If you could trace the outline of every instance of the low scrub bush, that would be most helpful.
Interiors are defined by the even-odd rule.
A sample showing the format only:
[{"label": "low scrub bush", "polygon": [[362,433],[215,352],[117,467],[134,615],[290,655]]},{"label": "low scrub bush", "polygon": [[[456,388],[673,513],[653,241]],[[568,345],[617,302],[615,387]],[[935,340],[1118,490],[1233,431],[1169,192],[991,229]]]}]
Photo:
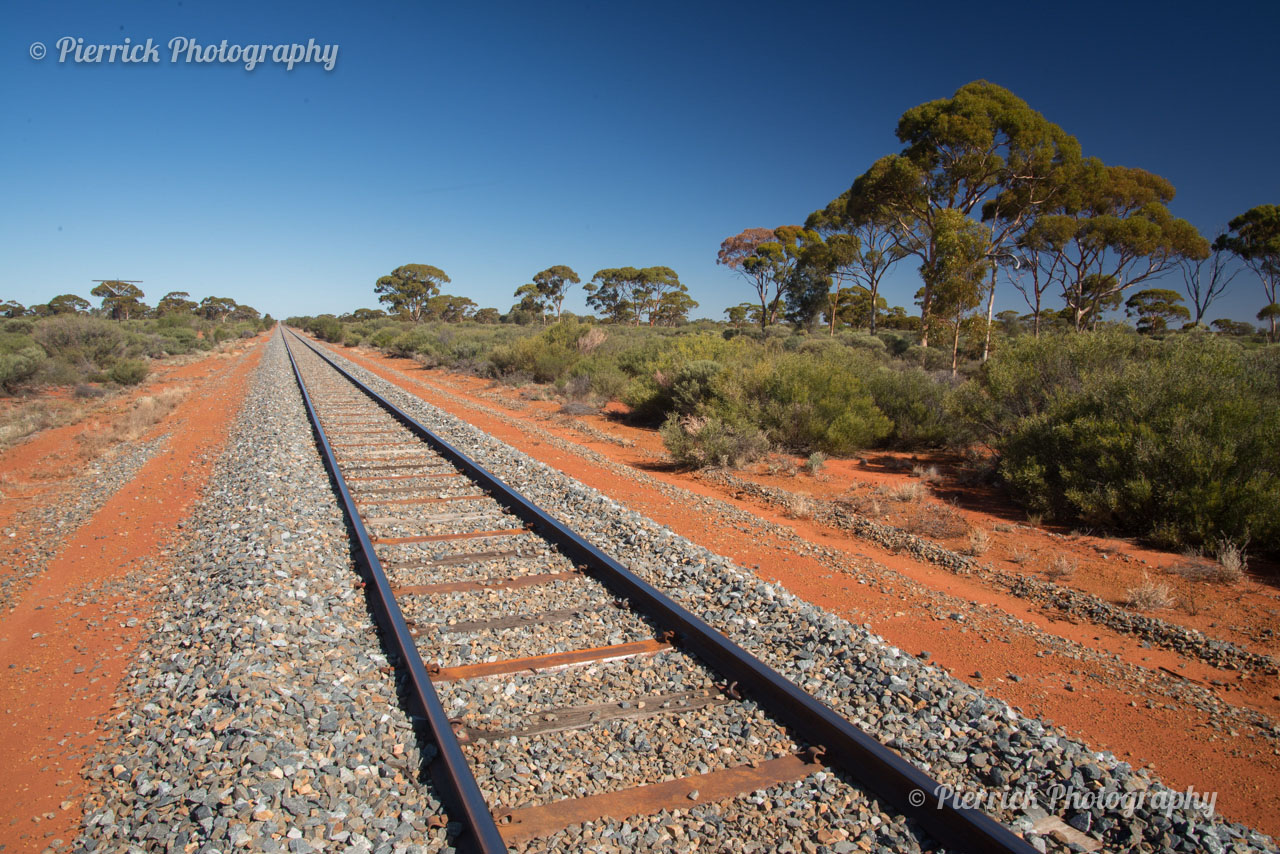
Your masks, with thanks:
[{"label": "low scrub bush", "polygon": [[313,319],[307,327],[308,331],[325,341],[333,343],[341,343],[345,335],[345,330],[342,322],[332,315],[322,315]]},{"label": "low scrub bush", "polygon": [[149,372],[149,366],[146,361],[139,359],[122,359],[115,364],[107,371],[107,375],[110,380],[121,385],[136,385],[142,382],[147,376]]},{"label": "low scrub bush", "polygon": [[969,531],[969,527],[960,514],[953,508],[947,505],[922,502],[917,502],[909,506],[903,526],[908,532],[919,535],[936,539],[948,539],[963,536]]},{"label": "low scrub bush", "polygon": [[736,468],[759,458],[769,451],[769,441],[758,428],[751,425],[727,422],[718,417],[684,416],[672,414],[660,429],[660,435],[666,448],[676,462],[693,468],[712,467]]},{"label": "low scrub bush", "polygon": [[817,357],[794,353],[786,353],[761,360],[737,377],[738,387],[725,395],[728,405],[744,416],[749,414],[757,417],[772,441],[796,451],[819,450],[828,454],[845,455],[874,444],[889,434],[893,425],[879,410],[856,374],[857,361],[845,353],[829,352]]},{"label": "low scrub bush", "polygon": [[978,381],[956,397],[958,409],[983,430],[1000,454],[999,472],[1010,490],[1032,513],[1133,532],[1163,545],[1206,544],[1222,536],[1237,542],[1249,540],[1274,551],[1280,544],[1280,347],[1247,351],[1234,342],[1211,336],[1174,336],[1159,342],[1120,332],[1084,334],[1011,340],[984,368]]},{"label": "low scrub bush", "polygon": [[119,327],[109,321],[97,318],[73,316],[48,318],[39,324],[33,332],[33,338],[51,358],[80,369],[106,369],[124,354],[126,347],[125,335]]},{"label": "low scrub bush", "polygon": [[951,384],[915,366],[883,366],[870,371],[864,377],[865,384],[877,407],[893,424],[892,432],[886,437],[886,444],[900,448],[957,446],[971,438],[965,422],[951,415],[944,406]]},{"label": "low scrub bush", "polygon": [[0,353],[0,388],[7,394],[14,394],[32,381],[39,371],[46,358],[43,349],[33,345],[14,353]]}]

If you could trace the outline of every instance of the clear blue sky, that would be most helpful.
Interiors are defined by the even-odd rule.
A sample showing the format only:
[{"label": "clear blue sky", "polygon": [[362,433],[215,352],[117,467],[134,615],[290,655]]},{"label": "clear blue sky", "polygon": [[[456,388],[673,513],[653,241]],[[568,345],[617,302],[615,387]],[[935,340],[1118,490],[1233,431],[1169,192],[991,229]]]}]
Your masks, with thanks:
[{"label": "clear blue sky", "polygon": [[[1172,209],[1207,232],[1256,204],[1280,203],[1275,47],[1280,15],[1275,2],[1010,4],[900,3],[669,3],[213,2],[205,0],[41,0],[8,3],[0,46],[0,297],[31,304],[68,291],[87,297],[94,278],[140,278],[149,303],[171,290],[230,297],[276,315],[335,312],[376,305],[372,282],[401,263],[431,263],[452,276],[448,291],[506,310],[516,288],[546,266],[568,263],[586,278],[602,267],[668,265],[676,269],[707,317],[749,297],[746,286],[714,262],[720,240],[745,228],[795,223],[842,191],[875,159],[900,148],[892,132],[902,111],[983,77],[1008,87],[1080,140],[1087,155],[1160,173],[1179,189]],[[319,42],[339,45],[336,67],[171,63],[168,41],[177,36],[233,45]],[[57,40],[64,35],[102,43],[157,42],[159,64],[58,63]],[[1264,300],[1255,279],[1243,277],[1210,315],[1251,319]],[[907,261],[887,290],[890,303],[909,306],[919,278]],[[1023,308],[1011,289],[997,300],[1000,308]],[[565,307],[584,311],[581,288],[574,288]],[[35,40],[48,48],[41,61],[29,55]]]}]

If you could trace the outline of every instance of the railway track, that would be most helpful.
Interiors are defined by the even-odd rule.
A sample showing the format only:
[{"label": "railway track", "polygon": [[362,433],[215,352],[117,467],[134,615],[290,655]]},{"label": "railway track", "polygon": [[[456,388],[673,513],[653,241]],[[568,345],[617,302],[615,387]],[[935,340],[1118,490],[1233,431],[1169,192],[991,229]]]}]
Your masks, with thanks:
[{"label": "railway track", "polygon": [[833,771],[909,819],[929,837],[921,842],[953,850],[1030,852],[1036,850],[985,814],[935,800],[935,781],[787,680],[515,492],[302,338],[285,332],[289,355],[317,440],[349,520],[368,600],[405,679],[404,691],[438,751],[428,767],[453,820],[462,826],[455,844],[463,850],[506,851],[585,822],[643,816],[734,798]]}]

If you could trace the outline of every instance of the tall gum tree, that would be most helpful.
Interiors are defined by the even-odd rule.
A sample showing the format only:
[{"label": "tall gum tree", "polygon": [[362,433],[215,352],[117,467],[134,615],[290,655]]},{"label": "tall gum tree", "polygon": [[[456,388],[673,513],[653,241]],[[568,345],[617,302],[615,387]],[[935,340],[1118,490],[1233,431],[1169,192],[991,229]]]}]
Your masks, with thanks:
[{"label": "tall gum tree", "polygon": [[140,301],[145,293],[133,283],[117,280],[107,280],[100,283],[91,290],[91,295],[102,299],[102,308],[115,320],[125,320],[146,310]]},{"label": "tall gum tree", "polygon": [[379,301],[388,305],[392,311],[416,322],[421,320],[430,299],[439,294],[441,284],[451,282],[450,278],[440,269],[428,264],[407,264],[396,268],[388,275],[380,277],[375,284],[375,293],[379,294]]},{"label": "tall gum tree", "polygon": [[[871,219],[889,224],[900,251],[918,256],[924,269],[933,269],[937,262],[936,235],[947,232],[937,226],[941,211],[954,211],[991,222],[983,254],[994,257],[1005,251],[1019,229],[1059,190],[1052,173],[1080,159],[1079,143],[1007,89],[986,81],[975,81],[960,88],[952,97],[922,104],[903,113],[896,134],[905,147],[901,153],[881,158],[851,185],[845,212],[855,222]],[[921,345],[928,347],[933,296],[932,284],[925,282],[921,298]]]},{"label": "tall gum tree", "polygon": [[868,327],[871,334],[876,333],[878,309],[884,301],[879,295],[880,284],[888,270],[906,254],[895,238],[889,219],[877,218],[875,210],[869,210],[861,221],[849,217],[849,192],[845,191],[824,208],[809,214],[805,226],[816,231],[824,239],[827,264],[833,285],[828,301],[829,333],[834,334],[838,318],[842,316],[841,304],[847,290],[854,287],[865,291],[868,308]]},{"label": "tall gum tree", "polygon": [[967,314],[981,304],[983,285],[989,270],[993,265],[987,253],[990,236],[988,227],[967,217],[955,209],[945,209],[935,219],[933,242],[936,249],[931,263],[921,267],[921,276],[925,287],[931,289],[936,317],[945,318],[952,329],[952,376],[956,375],[958,368],[958,345],[961,328]]},{"label": "tall gum tree", "polygon": [[686,311],[697,303],[686,304],[674,294],[687,295],[687,289],[673,269],[664,266],[641,268],[629,267],[601,269],[584,288],[588,295],[587,302],[592,308],[601,312],[612,322],[621,323],[630,322],[638,326],[643,319],[653,326],[684,304]]},{"label": "tall gum tree", "polygon": [[717,256],[717,263],[729,267],[751,283],[759,301],[762,329],[777,322],[779,311],[787,291],[796,281],[795,275],[807,250],[823,242],[817,231],[799,225],[786,225],[773,229],[755,228],[746,230],[723,241]]},{"label": "tall gum tree", "polygon": [[1258,275],[1268,302],[1259,313],[1257,319],[1269,321],[1269,339],[1273,342],[1277,341],[1276,320],[1280,313],[1280,302],[1277,298],[1277,289],[1280,285],[1280,205],[1260,205],[1229,221],[1227,233],[1219,237],[1214,246],[1234,252]]},{"label": "tall gum tree", "polygon": [[1209,244],[1191,223],[1174,217],[1166,207],[1176,191],[1168,180],[1141,169],[1106,165],[1094,157],[1081,162],[1052,208],[1042,211],[1024,236],[1024,242],[1040,247],[1036,253],[1041,272],[1061,289],[1073,327],[1078,331],[1096,323],[1103,308],[1118,304],[1124,291],[1166,272],[1185,259],[1199,260],[1209,256]]},{"label": "tall gum tree", "polygon": [[571,268],[565,265],[555,265],[536,274],[533,278],[533,283],[539,295],[550,305],[554,307],[556,320],[560,320],[563,302],[570,285],[580,283],[580,279],[577,273]]}]

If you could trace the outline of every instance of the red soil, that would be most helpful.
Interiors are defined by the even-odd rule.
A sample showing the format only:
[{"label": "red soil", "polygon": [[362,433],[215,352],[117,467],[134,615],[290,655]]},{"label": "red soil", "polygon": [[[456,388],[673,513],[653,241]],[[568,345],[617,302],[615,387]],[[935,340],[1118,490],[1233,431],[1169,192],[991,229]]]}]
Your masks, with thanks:
[{"label": "red soil", "polygon": [[[100,406],[89,420],[42,432],[0,456],[0,473],[6,489],[0,527],[11,528],[18,512],[36,502],[55,502],[68,496],[68,485],[60,481],[84,463],[87,445],[76,438],[103,429],[103,423],[121,415],[133,399],[180,384],[190,391],[174,410],[142,437],[143,442],[171,432],[165,447],[68,539],[21,599],[0,620],[0,734],[0,823],[0,850],[40,851],[56,837],[70,843],[81,821],[82,764],[93,752],[100,722],[124,703],[113,698],[120,678],[134,660],[136,647],[152,612],[152,591],[165,580],[147,573],[160,561],[205,484],[245,393],[247,375],[261,357],[260,338],[231,357],[218,353],[182,367],[159,366],[156,379],[143,388]],[[13,566],[8,557],[21,531],[0,546],[0,565]]]}]

